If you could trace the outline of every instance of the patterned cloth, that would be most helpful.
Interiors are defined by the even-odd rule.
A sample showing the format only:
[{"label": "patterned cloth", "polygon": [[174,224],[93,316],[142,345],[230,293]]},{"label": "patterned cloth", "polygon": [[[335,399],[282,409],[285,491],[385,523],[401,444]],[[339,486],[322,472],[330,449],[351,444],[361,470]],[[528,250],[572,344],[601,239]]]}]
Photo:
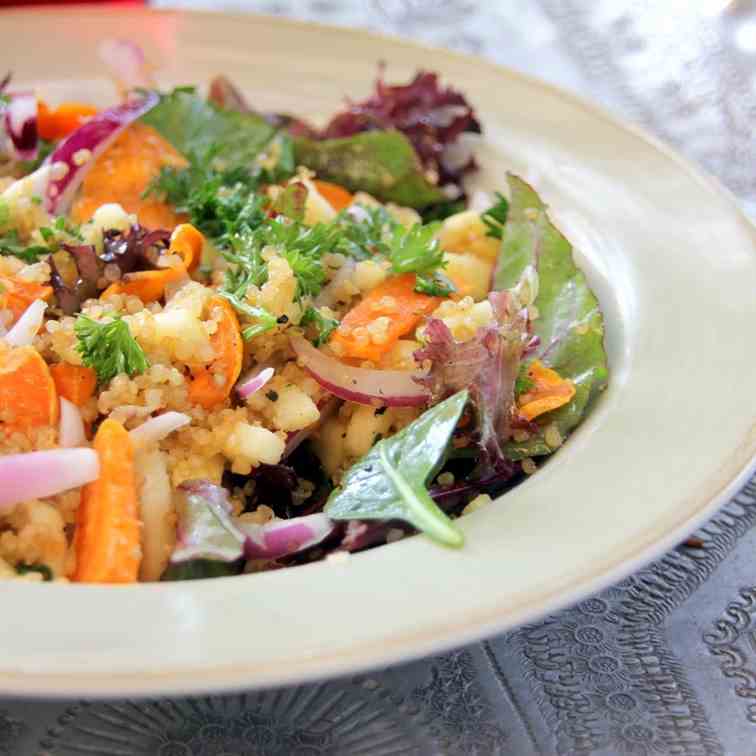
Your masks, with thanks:
[{"label": "patterned cloth", "polygon": [[[271,692],[171,701],[63,704],[0,701],[0,756],[34,754],[121,754],[175,756],[281,756],[431,754],[546,754],[637,755],[668,754],[756,756],[756,485],[753,481],[698,533],[704,548],[681,547],[612,589],[545,620],[459,651],[356,678]],[[154,5],[241,9],[372,28],[482,55],[577,90],[647,128],[717,174],[756,218],[756,0],[673,0],[638,2],[615,0],[447,0],[443,3],[428,0],[203,2],[159,2]]]}]

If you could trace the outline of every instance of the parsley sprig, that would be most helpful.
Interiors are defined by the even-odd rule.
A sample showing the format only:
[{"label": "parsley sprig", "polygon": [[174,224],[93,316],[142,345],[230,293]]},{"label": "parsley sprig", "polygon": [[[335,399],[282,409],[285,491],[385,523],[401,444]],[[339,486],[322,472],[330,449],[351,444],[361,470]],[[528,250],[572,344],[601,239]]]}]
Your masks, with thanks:
[{"label": "parsley sprig", "polygon": [[143,372],[149,367],[149,363],[142,349],[131,334],[127,323],[119,315],[107,322],[99,322],[84,314],[77,316],[74,329],[77,339],[76,350],[81,354],[83,364],[94,369],[101,384],[107,383],[118,374],[125,373],[130,377]]},{"label": "parsley sprig", "polygon": [[325,316],[320,310],[310,305],[305,311],[300,321],[300,326],[312,326],[314,330],[315,336],[312,341],[315,346],[319,347],[327,343],[333,333],[339,325],[339,321],[335,319]]},{"label": "parsley sprig", "polygon": [[499,192],[495,192],[496,202],[481,214],[481,218],[487,228],[486,234],[490,237],[498,239],[502,239],[503,235],[503,228],[507,221],[509,210],[509,201]]}]

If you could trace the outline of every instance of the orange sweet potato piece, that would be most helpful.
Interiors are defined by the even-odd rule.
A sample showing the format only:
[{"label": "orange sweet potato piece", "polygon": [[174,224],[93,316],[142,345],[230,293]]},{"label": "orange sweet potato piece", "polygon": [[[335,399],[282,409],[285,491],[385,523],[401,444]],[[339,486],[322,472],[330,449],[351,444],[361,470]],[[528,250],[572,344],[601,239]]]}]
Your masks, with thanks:
[{"label": "orange sweet potato piece", "polygon": [[17,320],[29,306],[37,299],[49,300],[53,293],[52,287],[24,280],[15,276],[0,276],[0,310],[7,309],[13,313],[13,323]]},{"label": "orange sweet potato piece", "polygon": [[171,229],[181,220],[173,208],[156,197],[143,198],[142,194],[164,166],[182,167],[186,165],[185,159],[156,131],[147,125],[137,122],[127,128],[98,159],[84,178],[80,194],[73,205],[71,215],[76,222],[88,221],[97,208],[106,203],[119,203],[127,212],[136,214],[140,223],[149,228],[164,228]]},{"label": "orange sweet potato piece", "polygon": [[216,357],[210,365],[201,367],[194,371],[194,377],[189,387],[189,400],[207,409],[211,409],[222,402],[228,397],[240,374],[243,356],[243,341],[237,316],[233,308],[227,300],[219,296],[214,296],[209,303],[210,312],[215,308],[220,308],[221,315],[216,332],[211,336],[211,343],[215,351]]},{"label": "orange sweet potato piece", "polygon": [[0,418],[5,418],[5,426],[7,430],[22,430],[56,424],[59,416],[59,404],[57,391],[48,366],[37,350],[32,345],[9,349],[0,354]]},{"label": "orange sweet potato piece", "polygon": [[568,403],[575,394],[575,387],[572,381],[563,378],[554,370],[545,366],[539,360],[535,360],[529,365],[527,376],[534,385],[525,393],[520,395],[518,399],[519,415],[530,421],[545,413],[558,408]]},{"label": "orange sweet potato piece", "polygon": [[96,373],[92,368],[64,363],[58,363],[50,367],[50,372],[59,395],[79,407],[85,404],[94,394],[97,381]]},{"label": "orange sweet potato piece", "polygon": [[128,432],[115,420],[108,418],[99,426],[93,445],[100,461],[100,477],[83,488],[81,501],[78,509],[75,534],[76,568],[72,579],[77,582],[100,583],[132,583],[137,581],[141,558],[140,535],[141,524],[139,519],[133,445]]},{"label": "orange sweet potato piece", "polygon": [[[438,305],[441,299],[415,292],[415,274],[410,273],[389,278],[367,294],[344,318],[332,338],[330,343],[339,356],[371,360],[376,362],[395,345],[400,338],[413,330],[419,323],[422,317],[432,312]],[[372,340],[369,327],[379,317],[387,317],[390,321],[387,329],[381,333],[377,340]]]}]

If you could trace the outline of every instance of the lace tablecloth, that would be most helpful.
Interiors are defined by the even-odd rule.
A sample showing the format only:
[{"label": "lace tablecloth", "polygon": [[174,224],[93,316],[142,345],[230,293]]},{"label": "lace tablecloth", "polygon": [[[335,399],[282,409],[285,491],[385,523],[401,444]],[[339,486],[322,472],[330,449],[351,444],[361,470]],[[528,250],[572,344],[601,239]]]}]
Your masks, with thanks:
[{"label": "lace tablecloth", "polygon": [[[351,679],[270,692],[186,700],[104,703],[37,703],[0,700],[0,756],[35,754],[123,754],[172,756],[271,755],[279,756],[431,754],[627,754],[756,755],[756,527],[756,485],[753,481],[698,533],[703,548],[681,547],[614,588],[539,623],[448,654]],[[576,90],[651,130],[717,175],[756,218],[756,0],[665,0],[658,2],[603,0],[377,0],[366,2],[272,0],[208,2],[158,2],[154,5],[246,9],[377,29],[484,56]]]}]

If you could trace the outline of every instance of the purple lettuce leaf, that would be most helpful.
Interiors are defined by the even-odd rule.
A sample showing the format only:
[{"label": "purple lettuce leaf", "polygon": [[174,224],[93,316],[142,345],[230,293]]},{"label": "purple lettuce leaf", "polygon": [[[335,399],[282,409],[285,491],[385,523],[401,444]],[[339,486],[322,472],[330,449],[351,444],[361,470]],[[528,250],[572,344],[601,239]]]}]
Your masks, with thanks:
[{"label": "purple lettuce leaf", "polygon": [[476,437],[481,453],[475,477],[482,478],[513,472],[512,464],[503,448],[510,436],[515,395],[514,388],[521,360],[530,342],[527,319],[523,312],[514,310],[512,297],[506,292],[492,292],[489,297],[495,316],[495,322],[480,328],[473,338],[464,342],[457,342],[444,322],[435,318],[429,319],[425,331],[426,346],[415,352],[415,359],[419,362],[430,360],[431,368],[427,376],[420,380],[430,390],[433,402],[464,388],[469,388],[471,401],[476,413],[477,429]]}]

